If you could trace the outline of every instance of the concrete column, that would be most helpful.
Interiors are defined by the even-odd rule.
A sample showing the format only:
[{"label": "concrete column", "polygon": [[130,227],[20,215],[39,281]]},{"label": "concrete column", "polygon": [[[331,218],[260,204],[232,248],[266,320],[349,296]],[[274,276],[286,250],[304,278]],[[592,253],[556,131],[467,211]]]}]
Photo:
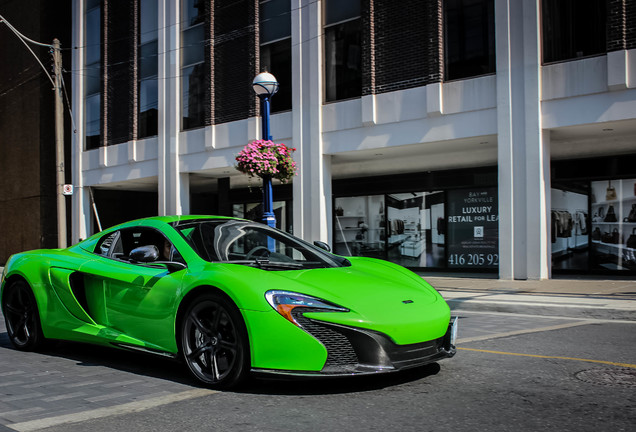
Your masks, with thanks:
[{"label": "concrete column", "polygon": [[158,119],[158,215],[177,214],[184,214],[184,205],[189,208],[188,201],[189,197],[183,195],[184,190],[190,188],[181,184],[187,178],[179,174],[179,143],[181,124],[181,102],[180,59],[179,55],[180,41],[180,0],[159,0],[158,8],[159,12],[158,59],[158,104],[159,108]]},{"label": "concrete column", "polygon": [[550,263],[548,236],[550,173],[549,135],[542,132],[540,101],[541,94],[540,37],[539,3],[535,0],[495,0],[497,75],[498,145],[499,202],[500,222],[500,279],[541,279],[549,277]]},{"label": "concrete column", "polygon": [[293,212],[294,234],[309,241],[319,240],[331,242],[331,211],[332,203],[331,180],[331,157],[323,154],[322,129],[322,88],[323,74],[322,67],[323,49],[322,26],[322,3],[311,0],[292,0],[292,80],[293,96],[292,128],[293,142],[297,149],[295,156],[299,169],[299,175],[293,179]]},{"label": "concrete column", "polygon": [[[74,187],[74,193],[71,200],[71,218],[72,222],[71,235],[72,244],[76,243],[81,239],[85,239],[94,232],[90,229],[92,216],[88,188],[84,187],[82,158],[84,145],[84,98],[85,88],[82,74],[73,74],[72,78],[74,117],[74,121],[77,129],[75,133],[71,134],[71,165],[72,183]],[[72,46],[84,46],[84,34],[85,2],[80,0],[73,0],[72,33],[73,37]],[[84,50],[73,50],[72,65],[72,70],[84,70]]]}]

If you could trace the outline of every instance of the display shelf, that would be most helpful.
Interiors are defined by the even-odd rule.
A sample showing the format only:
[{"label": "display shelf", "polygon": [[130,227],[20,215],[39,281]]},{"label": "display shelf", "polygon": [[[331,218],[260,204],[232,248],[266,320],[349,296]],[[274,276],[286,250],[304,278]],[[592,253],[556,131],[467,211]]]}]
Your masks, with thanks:
[{"label": "display shelf", "polygon": [[632,251],[632,252],[636,251],[636,249],[628,247],[623,243],[616,243],[618,244],[613,243],[609,243],[603,242],[599,240],[592,240],[593,245],[604,246],[614,248],[619,250]]}]

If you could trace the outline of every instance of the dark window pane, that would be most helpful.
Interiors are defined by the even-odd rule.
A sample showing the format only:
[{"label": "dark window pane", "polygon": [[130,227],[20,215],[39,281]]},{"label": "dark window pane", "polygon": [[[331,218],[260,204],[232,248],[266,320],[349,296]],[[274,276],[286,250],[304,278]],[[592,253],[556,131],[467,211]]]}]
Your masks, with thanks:
[{"label": "dark window pane", "polygon": [[158,101],[158,97],[157,78],[152,79],[148,79],[140,81],[139,92],[139,130],[138,134],[140,138],[144,137],[157,135]]},{"label": "dark window pane", "polygon": [[182,26],[187,27],[195,25],[204,22],[205,18],[205,0],[182,0]]},{"label": "dark window pane", "polygon": [[331,101],[361,96],[361,50],[360,46],[361,32],[360,19],[351,21],[325,28],[325,73],[326,101]]},{"label": "dark window pane", "polygon": [[495,59],[494,0],[446,0],[444,4],[445,26],[445,75],[447,80],[457,79],[494,73],[496,68]]},{"label": "dark window pane", "polygon": [[269,0],[261,2],[260,7],[260,43],[262,44],[281,39],[291,36],[291,25],[290,0]]},{"label": "dark window pane", "polygon": [[139,66],[139,80],[138,129],[138,137],[141,138],[157,135],[158,103],[158,82],[157,78],[158,70],[158,15],[157,2],[153,0],[141,0],[140,5],[140,37],[139,58],[138,62]]},{"label": "dark window pane", "polygon": [[85,93],[87,96],[101,91],[101,67],[99,63],[94,63],[96,64],[86,65],[85,70]]},{"label": "dark window pane", "polygon": [[101,15],[99,7],[88,12],[86,15],[85,29],[86,33],[85,64],[90,64],[95,63],[100,61],[101,53],[101,42],[100,37],[101,33],[100,30],[101,27],[100,20]]},{"label": "dark window pane", "polygon": [[203,63],[194,66],[182,69],[182,91],[183,98],[182,100],[183,112],[182,129],[188,129],[203,126],[204,124],[205,76]]},{"label": "dark window pane", "polygon": [[204,61],[204,28],[202,24],[189,29],[182,32],[182,66],[189,66]]},{"label": "dark window pane", "polygon": [[542,0],[543,48],[543,62],[547,63],[606,53],[606,0]]},{"label": "dark window pane", "polygon": [[101,1],[99,0],[86,0],[86,9],[89,10],[92,8],[100,6]]},{"label": "dark window pane", "polygon": [[327,25],[332,24],[351,19],[360,17],[360,0],[325,0],[324,5],[324,15],[325,13],[324,24]]},{"label": "dark window pane", "polygon": [[271,99],[271,112],[278,112],[292,109],[292,76],[291,53],[291,37],[281,41],[261,46],[261,50],[260,54],[262,70],[267,70],[275,76],[280,85],[278,92]]},{"label": "dark window pane", "polygon": [[145,78],[157,75],[158,71],[158,61],[157,56],[158,48],[158,44],[157,39],[141,46],[140,49],[140,56],[139,60],[140,64],[140,77]]},{"label": "dark window pane", "polygon": [[140,41],[142,44],[157,39],[158,21],[158,8],[156,0],[141,0],[140,5]]},{"label": "dark window pane", "polygon": [[86,98],[85,102],[86,142],[86,149],[88,150],[99,147],[101,111],[100,113],[101,98],[99,93],[98,93]]}]

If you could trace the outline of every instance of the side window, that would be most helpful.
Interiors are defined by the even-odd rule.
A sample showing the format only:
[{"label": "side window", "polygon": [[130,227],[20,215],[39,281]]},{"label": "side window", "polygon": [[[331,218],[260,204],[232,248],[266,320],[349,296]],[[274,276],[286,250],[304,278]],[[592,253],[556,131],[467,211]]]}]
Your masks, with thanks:
[{"label": "side window", "polygon": [[157,230],[141,227],[126,229],[109,234],[100,239],[95,249],[95,253],[105,257],[128,261],[131,251],[137,247],[144,246],[154,245],[159,252],[159,256],[158,261],[176,261],[185,264],[185,260],[171,242]]},{"label": "side window", "polygon": [[105,236],[99,241],[96,247],[94,252],[99,255],[107,257],[111,257],[113,252],[119,249],[121,253],[121,243],[119,240],[120,236],[120,232],[116,231]]}]

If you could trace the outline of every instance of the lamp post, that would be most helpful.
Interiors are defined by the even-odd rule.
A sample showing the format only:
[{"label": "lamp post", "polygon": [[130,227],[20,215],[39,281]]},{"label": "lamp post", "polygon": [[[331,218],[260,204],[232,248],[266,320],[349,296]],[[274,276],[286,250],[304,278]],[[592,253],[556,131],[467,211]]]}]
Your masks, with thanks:
[{"label": "lamp post", "polygon": [[[259,74],[254,78],[252,86],[254,91],[261,101],[262,113],[262,128],[261,139],[266,140],[271,140],[269,119],[270,115],[270,99],[278,90],[279,84],[274,76],[268,72],[264,72]],[[263,213],[262,222],[271,227],[276,227],[276,221],[273,208],[272,180],[271,176],[263,176]]]}]

